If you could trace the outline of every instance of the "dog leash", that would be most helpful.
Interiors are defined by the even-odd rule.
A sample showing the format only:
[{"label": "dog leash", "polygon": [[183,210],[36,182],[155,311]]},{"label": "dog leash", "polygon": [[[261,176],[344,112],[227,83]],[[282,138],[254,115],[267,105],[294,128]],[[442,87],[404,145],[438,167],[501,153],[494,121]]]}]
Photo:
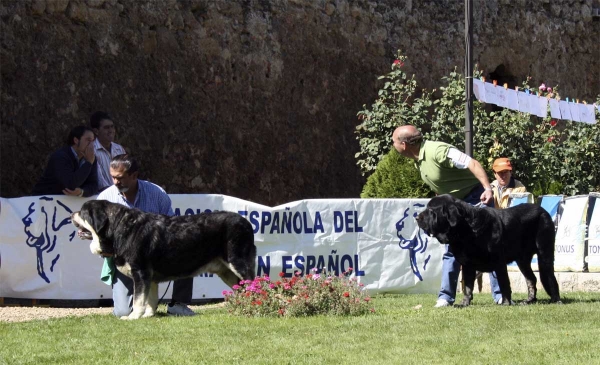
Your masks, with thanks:
[{"label": "dog leash", "polygon": [[167,288],[166,288],[164,293],[162,297],[159,299],[158,303],[160,303],[163,299],[167,292],[170,286],[172,281],[169,281]]}]

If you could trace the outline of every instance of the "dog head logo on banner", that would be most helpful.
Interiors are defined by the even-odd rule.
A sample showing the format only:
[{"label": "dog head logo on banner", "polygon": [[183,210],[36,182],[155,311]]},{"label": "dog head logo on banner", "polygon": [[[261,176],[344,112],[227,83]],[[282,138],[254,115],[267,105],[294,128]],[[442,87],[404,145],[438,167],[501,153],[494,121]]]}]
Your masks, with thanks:
[{"label": "dog head logo on banner", "polygon": [[[420,203],[416,203],[405,209],[403,216],[396,224],[397,236],[399,239],[399,245],[401,249],[408,250],[410,259],[411,269],[416,277],[421,281],[423,280],[419,267],[417,259],[417,253],[420,257],[424,257],[422,269],[426,271],[427,264],[431,257],[431,255],[426,252],[430,238],[422,232],[414,222],[419,211],[423,210],[425,205]],[[410,215],[413,219],[408,222],[414,223],[407,227],[405,226],[406,220]]]},{"label": "dog head logo on banner", "polygon": [[32,202],[28,208],[28,214],[21,220],[24,226],[25,240],[26,245],[36,250],[36,263],[38,275],[49,284],[51,281],[46,272],[48,268],[52,273],[60,257],[59,253],[53,252],[56,247],[58,234],[61,229],[72,230],[69,234],[69,240],[73,239],[75,232],[70,224],[70,216],[72,212],[64,203],[51,197],[44,196],[39,198],[38,203]]}]

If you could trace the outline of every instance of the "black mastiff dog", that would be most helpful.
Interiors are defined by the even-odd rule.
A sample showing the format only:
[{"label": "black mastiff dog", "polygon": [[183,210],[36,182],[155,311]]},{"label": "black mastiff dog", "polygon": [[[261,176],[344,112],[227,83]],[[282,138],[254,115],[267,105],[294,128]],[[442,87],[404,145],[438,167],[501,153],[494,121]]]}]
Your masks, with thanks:
[{"label": "black mastiff dog", "polygon": [[555,230],[551,217],[543,208],[533,204],[523,204],[507,209],[479,208],[448,195],[441,195],[431,199],[425,210],[418,215],[416,219],[419,227],[442,243],[449,244],[451,252],[462,266],[465,291],[461,306],[467,306],[471,303],[476,271],[488,272],[495,271],[503,298],[502,304],[511,305],[511,291],[507,268],[508,263],[516,261],[520,270],[525,277],[528,289],[528,297],[524,304],[536,302],[536,278],[531,267],[531,259],[537,254],[541,283],[553,302],[560,302],[559,289],[554,273]]},{"label": "black mastiff dog", "polygon": [[134,283],[133,310],[129,316],[121,319],[133,319],[154,316],[158,304],[158,283],[184,277],[192,277],[205,272],[215,273],[230,287],[242,280],[250,280],[255,277],[256,253],[253,230],[249,222],[237,213],[223,211],[171,217],[162,215],[147,213],[103,200],[92,200],[84,203],[80,211],[72,214],[71,219],[74,225],[79,229],[78,233],[81,238],[93,240],[90,246],[92,253],[113,257],[118,270],[132,278]]}]

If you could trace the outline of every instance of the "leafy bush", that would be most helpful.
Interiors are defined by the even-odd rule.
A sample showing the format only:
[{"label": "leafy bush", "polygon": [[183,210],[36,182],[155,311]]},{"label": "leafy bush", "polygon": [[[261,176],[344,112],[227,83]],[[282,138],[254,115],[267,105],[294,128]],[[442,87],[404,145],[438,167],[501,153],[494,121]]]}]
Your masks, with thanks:
[{"label": "leafy bush", "polygon": [[239,285],[234,285],[233,291],[224,291],[225,305],[229,312],[237,315],[261,317],[267,316],[292,317],[319,315],[360,315],[375,311],[371,306],[371,299],[363,288],[363,284],[357,283],[356,278],[350,276],[352,269],[337,276],[328,274],[324,271],[319,273],[317,269],[313,269],[311,274],[302,277],[298,271],[292,278],[286,278],[280,273],[280,279],[273,282],[268,276],[257,277],[253,280],[242,281]]},{"label": "leafy bush", "polygon": [[409,78],[402,68],[407,58],[398,51],[397,58],[392,65],[392,71],[378,78],[384,81],[383,87],[379,90],[377,100],[368,108],[363,104],[363,110],[358,112],[358,118],[363,122],[356,129],[360,146],[360,150],[355,156],[363,175],[372,173],[381,159],[388,153],[391,145],[391,134],[398,125],[411,124],[421,127],[427,120],[427,113],[432,104],[431,99],[431,94],[423,89],[421,97],[417,97],[415,93],[417,84],[414,75]]},{"label": "leafy bush", "polygon": [[379,162],[374,173],[369,176],[361,194],[361,198],[420,198],[433,196],[432,192],[422,180],[418,171],[414,165],[414,161],[400,155],[394,148]]},{"label": "leafy bush", "polygon": [[[497,157],[509,157],[515,167],[515,176],[525,184],[535,194],[585,194],[591,191],[600,191],[600,165],[597,161],[600,154],[600,118],[596,109],[596,125],[564,120],[554,120],[549,117],[543,118],[505,108],[499,110],[475,100],[473,104],[473,155],[488,170],[491,178],[491,163]],[[398,52],[398,59],[393,63],[391,72],[378,78],[386,80],[373,105],[358,112],[358,117],[361,122],[356,129],[361,149],[356,155],[357,163],[364,174],[371,175],[375,169],[388,164],[378,165],[392,146],[390,139],[393,131],[399,125],[412,124],[421,129],[426,139],[447,142],[464,151],[465,102],[466,98],[464,76],[455,70],[442,79],[441,96],[433,101],[432,94],[424,90],[420,97],[415,94],[417,87],[414,75],[409,78],[400,68],[407,59]],[[556,88],[549,88],[542,84],[537,89],[530,86],[531,79],[527,78],[520,89],[539,93],[540,97],[560,98]],[[380,188],[368,185],[388,185],[383,176],[377,176],[365,185],[363,193],[370,197],[377,196]],[[475,69],[473,77],[480,77],[482,72]],[[389,188],[381,188],[382,193],[388,192]]]}]

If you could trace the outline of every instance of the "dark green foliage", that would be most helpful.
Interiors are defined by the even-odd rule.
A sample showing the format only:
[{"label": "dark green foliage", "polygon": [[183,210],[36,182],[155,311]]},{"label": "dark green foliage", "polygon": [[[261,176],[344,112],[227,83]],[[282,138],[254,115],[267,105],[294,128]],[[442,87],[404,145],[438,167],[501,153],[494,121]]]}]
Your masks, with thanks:
[{"label": "dark green foliage", "polygon": [[[474,100],[473,155],[488,172],[489,177],[492,181],[491,163],[497,157],[509,157],[515,167],[514,175],[535,195],[554,194],[577,195],[600,190],[600,118],[596,109],[596,124],[589,124],[564,120],[554,120],[550,117],[542,118],[506,108],[495,112],[487,105]],[[385,82],[374,103],[357,113],[361,121],[356,130],[361,149],[356,155],[357,163],[364,174],[372,174],[388,150],[392,148],[391,135],[396,126],[411,124],[422,130],[426,139],[447,142],[464,151],[465,95],[465,77],[455,70],[442,79],[441,95],[434,99],[431,93],[424,90],[417,96],[417,86],[414,75],[410,77],[401,69],[407,59],[398,52],[397,59],[392,65],[391,72],[379,78]],[[380,193],[391,191],[391,187],[381,188],[389,183],[382,180],[388,174],[382,174],[368,180],[362,195],[383,197]],[[531,79],[527,78],[521,85],[521,90],[530,90],[541,97],[559,98],[556,86],[550,90],[541,84],[539,88],[530,86]],[[480,77],[483,72],[474,69],[474,77]],[[398,191],[404,193],[404,188],[399,186]],[[596,102],[600,104],[600,95]]]},{"label": "dark green foliage", "polygon": [[361,198],[421,198],[434,196],[430,190],[423,182],[418,171],[414,165],[414,161],[404,157],[392,149],[379,163],[374,173],[368,178],[361,194]]},{"label": "dark green foliage", "polygon": [[529,190],[535,196],[548,195],[546,194],[553,195],[561,195],[563,190],[563,186],[560,182],[552,181],[545,183],[541,181],[537,181]]}]

